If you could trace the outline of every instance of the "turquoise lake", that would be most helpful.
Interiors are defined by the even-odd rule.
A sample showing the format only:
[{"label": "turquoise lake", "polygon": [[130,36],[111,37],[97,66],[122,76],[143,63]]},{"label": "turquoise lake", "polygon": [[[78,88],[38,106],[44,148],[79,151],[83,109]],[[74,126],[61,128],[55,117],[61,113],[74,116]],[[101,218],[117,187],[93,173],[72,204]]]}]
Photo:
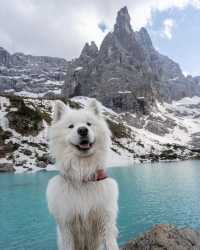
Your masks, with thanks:
[{"label": "turquoise lake", "polygon": [[[110,168],[108,171],[110,176],[116,179],[119,185],[120,192],[118,225],[119,231],[119,243],[120,245],[132,238],[136,237],[155,224],[162,223],[166,223],[175,224],[179,226],[188,226],[200,231],[200,161],[187,161],[183,162],[160,163],[136,165],[132,167]],[[12,174],[0,174],[0,250],[56,250],[56,230],[54,222],[52,218],[48,213],[45,197],[46,187],[49,179],[57,173],[55,172],[40,172],[36,173]]]}]

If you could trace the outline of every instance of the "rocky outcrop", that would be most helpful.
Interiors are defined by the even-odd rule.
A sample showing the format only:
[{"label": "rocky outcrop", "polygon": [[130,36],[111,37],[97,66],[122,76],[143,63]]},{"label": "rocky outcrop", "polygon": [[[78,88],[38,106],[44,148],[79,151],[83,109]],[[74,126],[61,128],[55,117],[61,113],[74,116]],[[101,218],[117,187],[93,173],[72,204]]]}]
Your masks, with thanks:
[{"label": "rocky outcrop", "polygon": [[0,125],[0,160],[1,164],[0,168],[0,172],[7,172],[12,171],[19,168],[26,170],[39,169],[43,169],[53,162],[49,155],[48,149],[48,145],[46,135],[46,129],[47,125],[51,122],[51,116],[52,106],[49,106],[47,100],[32,99],[19,97],[11,95],[6,97],[0,97],[0,112],[1,116]]},{"label": "rocky outcrop", "polygon": [[[68,69],[62,93],[64,97],[85,96],[94,97],[98,99],[105,105],[113,109],[118,112],[123,112],[128,111],[133,113],[148,114],[155,105],[156,100],[169,102],[180,99],[186,96],[200,95],[200,86],[197,79],[189,78],[184,77],[178,64],[166,56],[162,55],[154,48],[150,37],[146,29],[142,28],[139,32],[134,32],[130,23],[130,17],[127,8],[125,7],[118,12],[113,32],[109,32],[105,37],[101,45],[99,51],[93,41],[91,45],[86,44],[79,58],[71,62]],[[141,105],[141,99],[143,102]]]},{"label": "rocky outcrop", "polygon": [[162,55],[157,51],[155,49],[153,46],[151,39],[146,29],[141,27],[140,31],[136,32],[135,31],[135,36],[138,43],[139,43],[143,50],[145,54],[145,59],[147,63],[150,67],[154,74],[155,74],[162,80],[166,80],[176,78],[183,78],[183,75],[179,65],[175,62],[166,56]]},{"label": "rocky outcrop", "polygon": [[[30,106],[26,105],[23,99],[18,97],[13,96],[10,100],[11,105],[11,111],[8,112],[6,116],[8,120],[9,124],[9,127],[22,135],[22,136],[31,135],[35,136],[44,128],[43,123],[43,119],[44,117],[42,112],[34,106]],[[13,111],[12,109],[16,109]]]},{"label": "rocky outcrop", "polygon": [[[136,40],[134,33],[130,24],[130,17],[126,7],[119,10],[113,32],[108,33],[101,45],[99,50],[99,52],[93,42],[90,46],[87,43],[81,54],[80,58],[71,63],[68,70],[63,90],[63,96],[70,97],[80,95],[94,97],[98,98],[105,105],[112,108],[117,111],[128,111],[145,113],[149,110],[149,106],[152,105],[153,99],[153,90],[148,82],[154,80],[154,75],[146,71],[144,52]],[[142,104],[140,97],[145,97]]]},{"label": "rocky outcrop", "polygon": [[0,163],[0,173],[15,172],[15,169],[12,163]]},{"label": "rocky outcrop", "polygon": [[82,62],[87,62],[91,60],[91,59],[96,57],[98,53],[98,48],[94,41],[92,41],[91,44],[86,43],[82,51],[80,56],[80,60],[84,61]]},{"label": "rocky outcrop", "polygon": [[147,232],[143,235],[127,243],[121,250],[199,250],[200,248],[200,233],[188,228],[180,229],[172,225],[166,225],[162,224],[164,225],[158,225],[154,226],[151,230]]},{"label": "rocky outcrop", "polygon": [[10,55],[4,48],[0,47],[0,66],[4,66],[9,67],[11,63],[11,57]]}]

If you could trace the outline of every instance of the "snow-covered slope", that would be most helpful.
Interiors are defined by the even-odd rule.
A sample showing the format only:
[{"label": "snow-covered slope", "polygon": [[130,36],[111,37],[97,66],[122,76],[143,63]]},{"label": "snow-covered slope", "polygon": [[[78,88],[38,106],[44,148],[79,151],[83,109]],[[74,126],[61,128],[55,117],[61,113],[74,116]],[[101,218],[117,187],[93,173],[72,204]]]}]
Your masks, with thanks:
[{"label": "snow-covered slope", "polygon": [[[147,116],[140,117],[130,113],[126,113],[118,114],[103,106],[104,115],[113,133],[112,145],[108,161],[108,166],[126,165],[130,165],[135,162],[184,159],[199,157],[200,119],[200,97],[186,98],[171,104],[165,104],[158,103],[152,112]],[[39,99],[28,97],[10,96],[0,96],[0,171],[9,171],[17,170],[17,172],[26,171],[34,171],[44,169],[54,169],[53,162],[48,152],[47,132],[51,119],[51,115],[55,100]],[[85,97],[77,97],[68,101],[68,104],[76,108],[87,105],[89,98]]]}]

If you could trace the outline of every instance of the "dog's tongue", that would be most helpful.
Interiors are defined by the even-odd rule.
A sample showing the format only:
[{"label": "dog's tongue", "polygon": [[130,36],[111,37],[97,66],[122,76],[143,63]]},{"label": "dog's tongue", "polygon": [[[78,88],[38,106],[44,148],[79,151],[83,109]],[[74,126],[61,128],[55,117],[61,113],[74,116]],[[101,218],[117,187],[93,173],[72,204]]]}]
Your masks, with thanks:
[{"label": "dog's tongue", "polygon": [[78,146],[82,149],[89,149],[90,148],[90,144],[88,143],[83,143],[85,144],[81,144]]}]

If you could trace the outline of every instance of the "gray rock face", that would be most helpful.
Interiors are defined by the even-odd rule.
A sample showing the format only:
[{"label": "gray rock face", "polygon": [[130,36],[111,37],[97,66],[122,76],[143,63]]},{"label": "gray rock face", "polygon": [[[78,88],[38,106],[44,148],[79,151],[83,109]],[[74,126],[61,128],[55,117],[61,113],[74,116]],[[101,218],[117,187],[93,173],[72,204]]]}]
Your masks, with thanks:
[{"label": "gray rock face", "polygon": [[166,80],[174,78],[183,78],[183,75],[179,65],[172,60],[166,56],[159,54],[159,52],[154,49],[151,39],[146,29],[145,28],[141,28],[139,32],[135,32],[135,36],[137,41],[143,49],[145,53],[145,59],[149,65],[154,74],[158,75],[159,77],[160,78]]},{"label": "gray rock face", "polygon": [[[127,8],[125,7],[118,12],[113,32],[109,32],[104,39],[100,47],[99,52],[94,42],[90,45],[86,44],[79,58],[70,63],[62,93],[64,97],[69,97],[81,95],[91,97],[95,97],[101,101],[105,105],[113,109],[118,112],[124,111],[137,112],[144,114],[148,113],[154,104],[156,99],[160,101],[166,101],[170,102],[175,99],[176,100],[186,96],[200,95],[200,86],[194,78],[189,79],[184,77],[178,64],[173,61],[169,58],[158,53],[154,48],[150,37],[146,29],[142,28],[139,32],[134,32],[130,23],[130,17]],[[141,104],[141,97],[144,102]]]},{"label": "gray rock face", "polygon": [[143,235],[135,240],[133,240],[126,244],[122,249],[123,250],[199,250],[200,248],[200,233],[188,228],[182,229],[178,229],[174,226],[170,225],[157,225],[154,227],[148,232]]},{"label": "gray rock face", "polygon": [[94,58],[97,56],[98,52],[98,48],[95,43],[95,42],[92,41],[90,45],[87,42],[85,45],[81,53],[80,58],[81,59],[84,61],[84,60],[87,61],[89,60],[87,59],[91,60],[89,59]]},{"label": "gray rock face", "polygon": [[53,91],[60,90],[63,84],[65,78],[67,65],[66,59],[49,57],[26,55],[22,53],[16,53],[12,55],[2,48],[0,48],[0,91],[1,93],[9,91],[18,92],[23,91],[27,91],[33,93],[48,93],[49,91]]},{"label": "gray rock face", "polygon": [[114,40],[116,44],[116,48],[120,49],[119,48],[120,46],[129,53],[129,57],[131,57],[134,62],[140,62],[144,61],[144,54],[139,44],[137,43],[136,38],[131,26],[130,22],[130,18],[127,7],[125,7],[118,11],[116,22],[116,24],[114,26],[114,33],[113,31]]},{"label": "gray rock face", "polygon": [[155,134],[160,135],[161,135],[161,136],[166,134],[170,132],[169,131],[167,127],[163,126],[162,127],[162,123],[154,121],[148,121],[145,127],[147,130]]},{"label": "gray rock face", "polygon": [[94,43],[89,46],[87,43],[81,54],[80,58],[71,63],[68,70],[62,94],[66,97],[70,97],[80,95],[95,97],[99,99],[105,105],[119,112],[128,110],[134,112],[146,113],[153,101],[153,90],[150,83],[155,78],[152,74],[146,71],[145,65],[143,65],[144,59],[144,54],[142,49],[137,42],[133,31],[130,24],[130,17],[126,8],[122,8],[118,13],[117,20],[114,28],[114,32],[107,35],[103,41],[99,51],[97,49],[93,49],[94,53],[90,53],[91,47],[96,48]]},{"label": "gray rock face", "polygon": [[0,66],[4,66],[8,67],[10,65],[11,61],[10,55],[4,48],[0,47]]}]

